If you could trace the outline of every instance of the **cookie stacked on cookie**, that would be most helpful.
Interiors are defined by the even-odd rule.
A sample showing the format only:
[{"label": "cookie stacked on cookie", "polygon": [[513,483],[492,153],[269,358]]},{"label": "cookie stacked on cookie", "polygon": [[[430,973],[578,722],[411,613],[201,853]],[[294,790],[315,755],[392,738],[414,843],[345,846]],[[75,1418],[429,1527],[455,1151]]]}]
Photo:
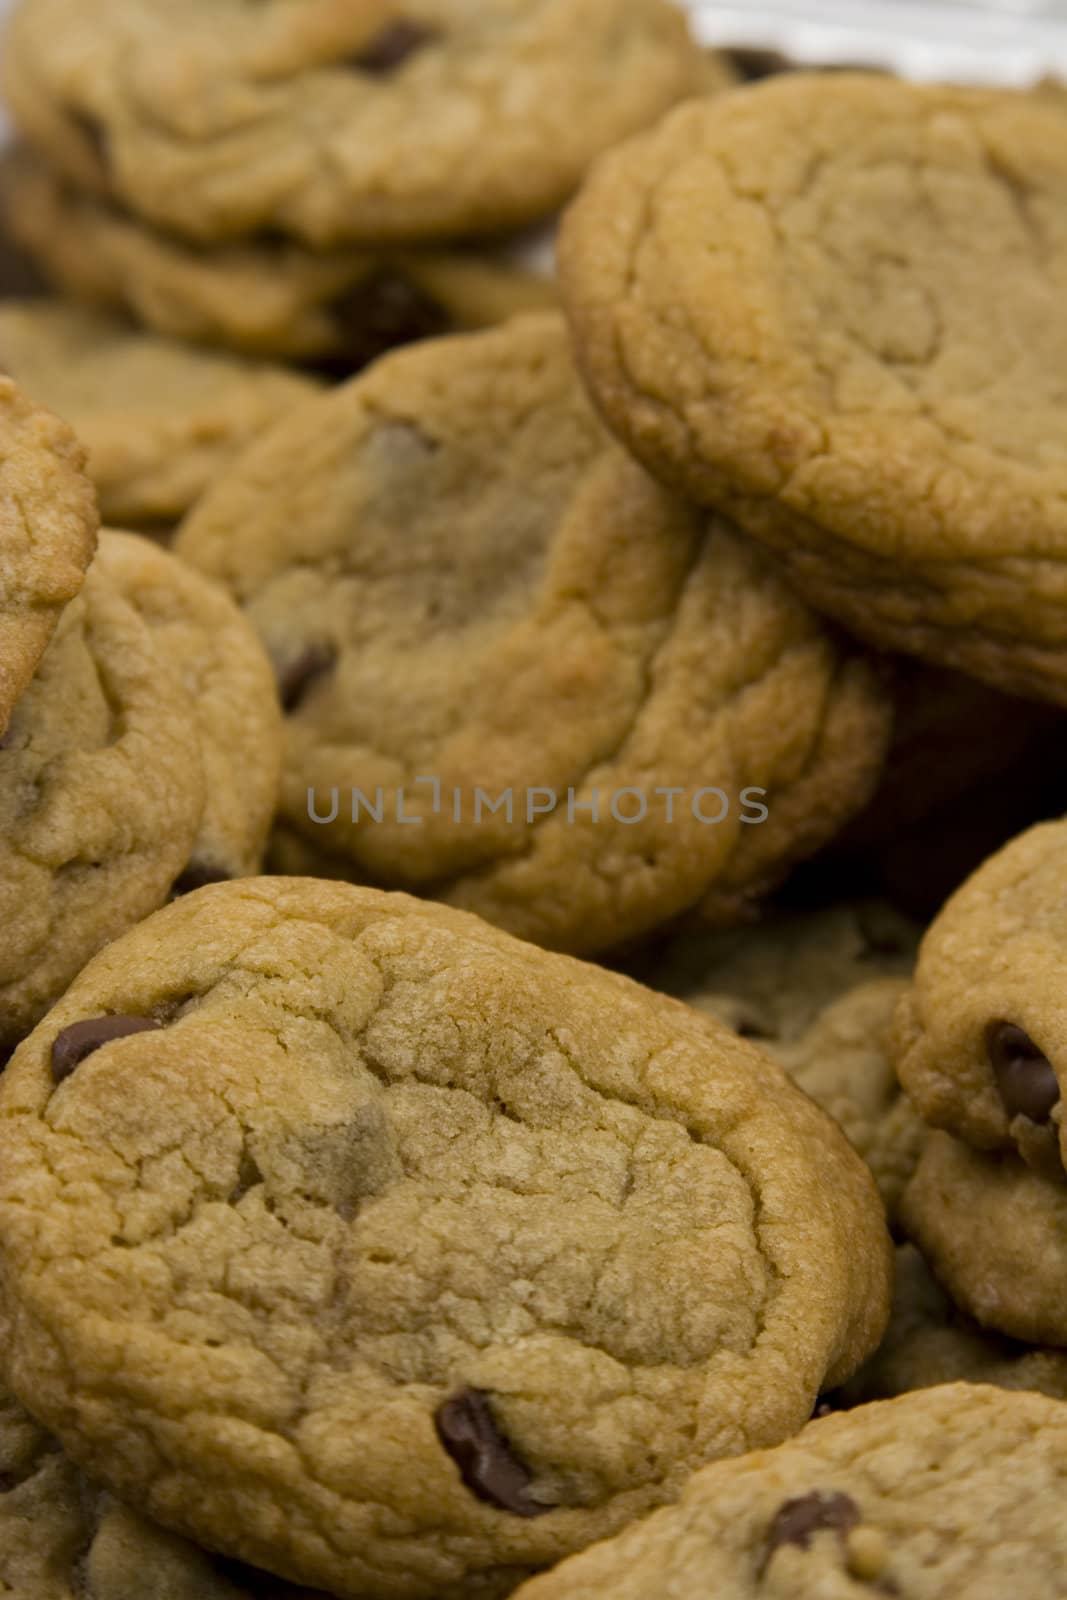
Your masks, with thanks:
[{"label": "cookie stacked on cookie", "polygon": [[904,1221],[957,1303],[985,1326],[1031,1343],[1067,1346],[1067,1179],[1064,1164],[1067,1140],[1062,1117],[1065,1028],[1062,971],[1065,930],[1063,886],[1067,872],[1067,824],[1058,821],[1028,831],[992,858],[953,896],[924,939],[912,989],[900,1010],[894,1035],[898,1073],[925,1119],[934,1129],[904,1201]]},{"label": "cookie stacked on cookie", "polygon": [[565,295],[584,372],[609,423],[650,468],[703,504],[729,512],[774,558],[798,592],[867,640],[957,669],[1016,693],[1067,705],[1067,452],[1062,421],[1067,405],[1067,157],[1063,109],[1052,97],[916,85],[870,75],[793,75],[681,109],[601,162],[569,218],[561,251]]},{"label": "cookie stacked on cookie", "polygon": [[580,955],[616,948],[682,917],[705,926],[742,921],[795,861],[815,851],[863,804],[877,780],[889,735],[890,704],[872,662],[827,630],[725,518],[707,517],[656,482],[604,432],[579,381],[563,319],[549,314],[395,353],[358,378],[288,416],[215,485],[184,522],[175,547],[187,561],[230,588],[274,659],[287,717],[287,755],[274,860],[279,869],[420,891],[482,915],[519,936]]},{"label": "cookie stacked on cookie", "polygon": [[176,7],[167,0],[110,0],[92,11],[53,0],[19,0],[6,37],[4,93],[25,147],[7,166],[1,185],[9,227],[67,293],[130,311],[158,332],[223,344],[242,352],[330,363],[351,372],[394,344],[454,328],[479,327],[552,301],[552,284],[516,233],[548,222],[574,193],[594,156],[683,99],[730,82],[728,68],[692,42],[684,16],[666,0],[374,0],[368,3],[208,0]]},{"label": "cookie stacked on cookie", "polygon": [[280,748],[280,719],[269,663],[248,624],[222,591],[173,557],[131,535],[103,532],[94,556],[98,516],[80,448],[65,425],[32,405],[7,379],[0,382],[0,717],[0,1050],[7,1054],[100,946],[176,894],[201,882],[249,873],[257,868],[275,802]]}]

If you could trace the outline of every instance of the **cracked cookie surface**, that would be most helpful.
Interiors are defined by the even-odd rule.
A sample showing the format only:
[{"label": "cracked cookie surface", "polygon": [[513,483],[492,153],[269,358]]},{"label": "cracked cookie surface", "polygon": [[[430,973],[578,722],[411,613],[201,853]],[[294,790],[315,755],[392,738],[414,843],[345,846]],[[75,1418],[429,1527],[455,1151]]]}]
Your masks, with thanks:
[{"label": "cracked cookie surface", "polygon": [[[194,509],[177,538],[180,554],[231,589],[275,659],[289,716],[281,813],[295,870],[419,890],[481,914],[523,937],[582,954],[622,943],[683,912],[720,924],[739,919],[799,858],[814,851],[860,804],[877,777],[888,736],[889,704],[870,664],[835,640],[727,524],[697,515],[654,482],[604,434],[577,380],[562,319],[549,315],[399,353],[278,425]],[[768,816],[757,824],[744,796],[752,789]]]},{"label": "cracked cookie surface", "polygon": [[902,1001],[892,1036],[897,1073],[926,1121],[982,1150],[1013,1150],[1038,1171],[1063,1183],[1067,1144],[1062,1095],[1067,1085],[1067,1010],[1062,975],[1067,939],[1067,903],[1063,890],[1067,869],[1067,821],[1040,824],[1015,839],[979,868],[948,902],[924,936],[910,994]]},{"label": "cracked cookie surface", "polygon": [[549,309],[559,298],[552,278],[527,259],[537,252],[527,237],[476,245],[390,251],[354,248],[313,251],[293,240],[245,241],[210,248],[191,245],[152,228],[96,196],[67,183],[25,149],[0,160],[0,209],[14,238],[38,260],[60,290],[82,301],[131,313],[146,326],[165,335],[204,342],[246,354],[312,362],[354,372],[390,348],[441,333],[486,328],[523,312]]},{"label": "cracked cookie surface", "polygon": [[63,1456],[57,1444],[6,1391],[0,1391],[0,1594],[15,1600],[327,1600],[326,1595],[292,1587],[267,1574],[222,1561],[152,1524],[95,1487]]},{"label": "cracked cookie surface", "polygon": [[16,707],[0,756],[0,1048],[21,1038],[97,949],[162,904],[175,889],[256,870],[270,821],[280,761],[280,720],[270,667],[252,631],[224,592],[146,540],[105,531],[81,594],[68,606],[28,688]]},{"label": "cracked cookie surface", "polygon": [[308,377],[148,335],[107,314],[43,299],[20,301],[0,301],[0,371],[8,372],[31,397],[66,419],[88,454],[88,472],[96,487],[102,517],[115,524],[178,520],[243,448],[295,406],[316,393],[318,386]]},{"label": "cracked cookie surface", "polygon": [[887,1309],[889,1244],[872,1181],[837,1129],[759,1050],[688,1008],[606,971],[539,950],[453,909],[324,881],[264,879],[208,888],[174,903],[99,955],[11,1060],[0,1086],[0,1241],[5,1361],[13,1389],[99,1479],[175,1531],[290,1578],[362,1598],[491,1596],[676,1494],[701,1462],[780,1439],[804,1423],[818,1391],[845,1378],[878,1341]]},{"label": "cracked cookie surface", "polygon": [[84,453],[66,424],[33,403],[9,378],[0,377],[0,740],[4,735],[13,709],[28,684],[55,629],[64,607],[80,590],[96,544],[98,514],[92,486],[84,470]]},{"label": "cracked cookie surface", "polygon": [[682,14],[665,0],[379,0],[353,6],[344,0],[189,0],[98,0],[91,17],[75,0],[22,0],[7,29],[4,91],[13,120],[34,144],[79,182],[115,193],[135,211],[175,231],[210,240],[275,227],[322,245],[340,240],[454,236],[524,225],[559,209],[597,153],[707,85],[707,68]]},{"label": "cracked cookie surface", "polygon": [[1000,1600],[1009,1592],[1024,1600],[1045,1600],[1059,1589],[1067,1556],[1067,1531],[1061,1511],[1067,1462],[1067,1405],[1036,1394],[1010,1394],[982,1385],[952,1384],[817,1420],[780,1448],[709,1467],[694,1478],[679,1502],[519,1590],[515,1600],[644,1600],[717,1594],[736,1600],[870,1600],[889,1595],[904,1600]]},{"label": "cracked cookie surface", "polygon": [[1067,168],[1064,114],[1034,95],[921,86],[870,76],[797,74],[686,107],[600,161],[564,227],[561,256],[563,286],[583,365],[604,414],[641,459],[700,501],[724,509],[773,550],[797,591],[874,643],[932,659],[1021,694],[1067,703],[1067,445],[1062,421],[1067,407]]}]

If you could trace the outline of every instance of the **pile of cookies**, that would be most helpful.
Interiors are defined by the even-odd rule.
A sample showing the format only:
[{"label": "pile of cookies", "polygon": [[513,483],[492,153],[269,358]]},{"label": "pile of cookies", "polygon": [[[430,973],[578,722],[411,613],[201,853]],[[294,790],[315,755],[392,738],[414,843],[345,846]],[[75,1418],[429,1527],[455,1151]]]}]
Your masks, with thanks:
[{"label": "pile of cookies", "polygon": [[[1064,715],[1067,649],[1067,127],[1062,96],[912,85],[877,73],[746,73],[698,47],[671,0],[18,0],[4,41],[4,94],[19,139],[0,164],[8,276],[0,314],[0,910],[0,1592],[25,1600],[851,1600],[1056,1600],[1067,1572],[1067,1078]],[[52,287],[29,297],[21,250]]]}]

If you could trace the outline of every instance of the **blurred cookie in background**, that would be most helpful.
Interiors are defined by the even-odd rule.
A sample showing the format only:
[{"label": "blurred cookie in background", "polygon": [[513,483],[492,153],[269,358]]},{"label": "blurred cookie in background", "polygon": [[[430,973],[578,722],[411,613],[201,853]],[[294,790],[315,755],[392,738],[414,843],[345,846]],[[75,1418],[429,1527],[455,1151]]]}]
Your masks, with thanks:
[{"label": "blurred cookie in background", "polygon": [[521,312],[547,309],[558,302],[552,272],[553,223],[519,236],[422,248],[341,247],[318,251],[280,236],[202,247],[161,232],[108,201],[70,184],[24,146],[0,159],[0,209],[9,231],[59,291],[87,304],[122,311],[158,333],[258,356],[289,360],[344,375],[354,372],[391,348],[443,333],[489,327]]},{"label": "blurred cookie in background", "polygon": [[26,393],[70,423],[88,454],[88,467],[105,521],[125,526],[177,521],[243,448],[300,402],[318,392],[317,382],[279,367],[203,350],[142,332],[117,317],[50,299],[0,300],[0,370],[14,377]]}]

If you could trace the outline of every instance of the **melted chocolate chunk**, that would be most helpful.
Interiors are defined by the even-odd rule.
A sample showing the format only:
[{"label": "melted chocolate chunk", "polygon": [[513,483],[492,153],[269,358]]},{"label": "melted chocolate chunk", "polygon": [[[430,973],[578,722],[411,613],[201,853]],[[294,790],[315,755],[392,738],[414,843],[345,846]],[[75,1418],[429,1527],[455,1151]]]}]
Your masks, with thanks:
[{"label": "melted chocolate chunk", "polygon": [[375,75],[386,75],[396,70],[426,45],[437,37],[436,30],[413,21],[399,20],[385,28],[355,59],[354,65],[362,71]]},{"label": "melted chocolate chunk", "polygon": [[498,1508],[523,1517],[536,1517],[553,1508],[533,1501],[529,1492],[531,1473],[515,1452],[495,1420],[485,1390],[465,1389],[441,1404],[435,1415],[435,1427],[442,1446],[457,1466],[464,1484],[478,1498]]},{"label": "melted chocolate chunk", "polygon": [[225,870],[206,863],[193,860],[186,868],[172,886],[171,898],[176,899],[209,885],[232,881],[232,875]]},{"label": "melted chocolate chunk", "polygon": [[838,1492],[814,1491],[806,1495],[791,1499],[784,1503],[773,1520],[768,1536],[768,1555],[787,1544],[808,1550],[815,1534],[827,1529],[843,1535],[860,1524],[861,1514],[857,1505],[848,1495]]},{"label": "melted chocolate chunk", "polygon": [[986,1034],[986,1046],[1000,1097],[1009,1116],[1023,1115],[1036,1123],[1046,1122],[1060,1097],[1059,1083],[1051,1063],[1025,1031],[1011,1023],[1000,1021],[990,1025]]},{"label": "melted chocolate chunk", "polygon": [[279,696],[284,712],[291,713],[298,709],[313,684],[332,669],[337,659],[336,651],[331,645],[314,644],[307,647],[302,654],[292,660],[279,670],[278,687]]},{"label": "melted chocolate chunk", "polygon": [[335,376],[346,376],[363,368],[393,349],[452,331],[452,321],[446,309],[397,269],[383,266],[372,271],[352,289],[332,304],[331,311],[338,332],[339,348],[337,354],[317,364],[319,368]]},{"label": "melted chocolate chunk", "polygon": [[158,1030],[163,1025],[155,1019],[129,1016],[102,1016],[70,1025],[56,1036],[51,1049],[51,1069],[54,1082],[59,1084],[72,1074],[83,1061],[101,1047],[115,1040],[143,1032]]}]

